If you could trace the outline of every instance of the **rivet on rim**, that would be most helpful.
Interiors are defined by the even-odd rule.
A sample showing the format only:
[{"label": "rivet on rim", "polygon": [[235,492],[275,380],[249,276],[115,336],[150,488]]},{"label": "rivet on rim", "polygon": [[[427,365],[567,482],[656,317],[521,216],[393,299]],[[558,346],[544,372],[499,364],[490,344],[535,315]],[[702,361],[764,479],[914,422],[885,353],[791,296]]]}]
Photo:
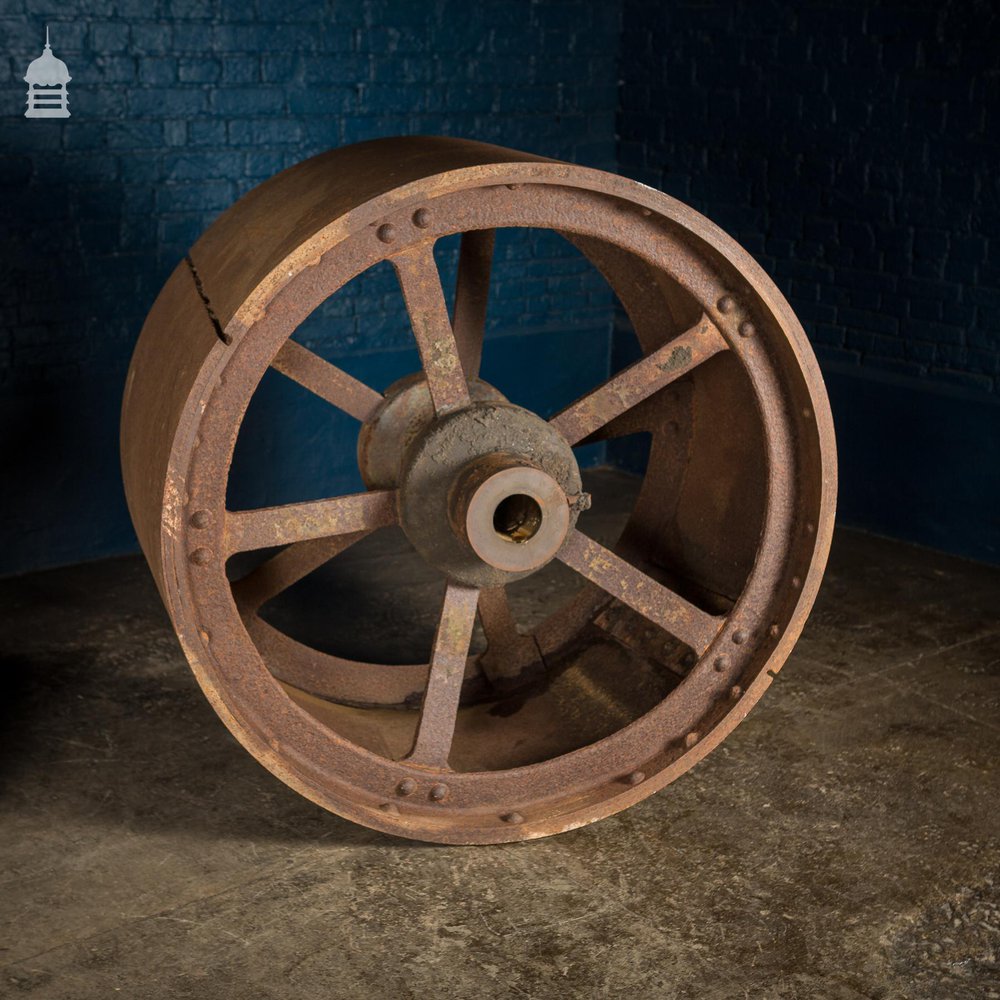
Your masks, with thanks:
[{"label": "rivet on rim", "polygon": [[745,320],[740,323],[738,330],[741,336],[745,338],[749,338],[754,336],[756,332],[755,326],[750,320]]},{"label": "rivet on rim", "polygon": [[734,700],[738,700],[742,696],[743,690],[740,685],[735,685],[729,690],[730,697]]},{"label": "rivet on rim", "polygon": [[768,630],[768,634],[770,638],[777,638],[780,634],[780,628],[777,623],[773,623]]},{"label": "rivet on rim", "polygon": [[645,780],[646,776],[644,772],[640,770],[636,770],[627,775],[625,780],[630,785],[636,786]]},{"label": "rivet on rim", "polygon": [[736,305],[735,299],[729,295],[725,295],[720,298],[717,305],[720,312],[727,315],[735,309]]},{"label": "rivet on rim", "polygon": [[736,630],[732,635],[732,642],[737,645],[741,645],[745,642],[747,637],[745,632],[741,630]]},{"label": "rivet on rim", "polygon": [[382,242],[387,244],[393,242],[395,235],[395,229],[390,223],[385,223],[378,227],[376,234],[377,238]]},{"label": "rivet on rim", "polygon": [[444,801],[447,797],[449,793],[449,789],[447,785],[443,783],[437,783],[430,790],[429,796],[432,801],[439,802]]},{"label": "rivet on rim", "polygon": [[196,549],[190,554],[189,558],[192,563],[196,565],[203,566],[208,565],[212,560],[213,556],[211,550],[207,548],[202,547]]},{"label": "rivet on rim", "polygon": [[699,741],[699,735],[695,730],[687,734],[684,739],[684,745],[690,749]]},{"label": "rivet on rim", "polygon": [[500,818],[506,823],[513,825],[523,824],[524,818],[519,812],[514,811],[502,815]]},{"label": "rivet on rim", "polygon": [[428,209],[424,208],[419,208],[412,214],[412,221],[415,226],[422,229],[426,228],[430,225],[431,219],[431,215]]},{"label": "rivet on rim", "polygon": [[399,795],[406,796],[410,795],[415,791],[417,786],[415,781],[410,778],[404,778],[397,786],[397,792]]},{"label": "rivet on rim", "polygon": [[390,814],[399,815],[399,808],[392,802],[384,802],[379,807],[381,811]]},{"label": "rivet on rim", "polygon": [[715,672],[723,672],[727,664],[727,660],[725,656],[719,656],[714,659],[713,665]]},{"label": "rivet on rim", "polygon": [[190,523],[193,528],[202,529],[209,527],[212,519],[210,511],[204,510],[198,510],[193,513],[190,518]]}]

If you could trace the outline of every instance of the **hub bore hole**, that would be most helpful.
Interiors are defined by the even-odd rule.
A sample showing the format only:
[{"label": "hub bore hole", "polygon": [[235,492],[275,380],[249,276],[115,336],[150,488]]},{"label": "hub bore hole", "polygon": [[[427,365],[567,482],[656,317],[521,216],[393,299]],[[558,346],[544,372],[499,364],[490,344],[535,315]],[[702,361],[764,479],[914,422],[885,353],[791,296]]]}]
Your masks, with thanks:
[{"label": "hub bore hole", "polygon": [[513,494],[503,499],[496,507],[493,518],[493,526],[498,535],[511,542],[525,542],[536,534],[542,524],[542,510],[534,498],[525,494]]}]

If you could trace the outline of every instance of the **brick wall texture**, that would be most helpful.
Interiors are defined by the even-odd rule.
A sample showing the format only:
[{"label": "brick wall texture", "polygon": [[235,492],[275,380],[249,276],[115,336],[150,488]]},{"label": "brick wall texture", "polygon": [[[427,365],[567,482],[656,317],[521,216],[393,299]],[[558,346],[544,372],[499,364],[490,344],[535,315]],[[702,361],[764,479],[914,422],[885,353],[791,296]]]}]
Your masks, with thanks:
[{"label": "brick wall texture", "polygon": [[802,321],[822,361],[996,393],[1000,383],[1000,7],[990,2],[780,2],[726,3],[709,0],[624,0],[622,44],[619,170],[690,203],[737,238],[776,280]]},{"label": "brick wall texture", "polygon": [[[0,260],[0,388],[75,380],[100,373],[123,372],[143,318],[166,276],[212,219],[244,192],[283,168],[331,147],[386,135],[434,133],[473,137],[608,169],[615,169],[616,59],[620,12],[617,5],[578,0],[539,4],[387,0],[249,0],[66,0],[45,5],[28,0],[0,0]],[[502,246],[490,332],[516,333],[561,324],[610,327],[611,297],[558,237]],[[331,304],[310,332],[331,351],[386,350],[410,341],[401,318],[386,319],[384,281],[378,276]],[[41,51],[47,22],[54,52],[70,67],[70,120],[25,120],[25,68]]]},{"label": "brick wall texture", "polygon": [[[1000,360],[1000,16],[990,2],[754,3],[565,0],[471,5],[460,3],[179,0],[73,0],[44,8],[31,0],[0,0],[0,186],[0,389],[123,368],[143,316],[165,275],[214,216],[249,188],[289,164],[333,146],[382,135],[427,132],[473,136],[629,174],[688,201],[738,238],[775,277],[806,326],[821,358],[997,391]],[[544,329],[581,309],[581,323],[594,326],[608,306],[581,265],[576,274],[544,275],[544,262],[567,254],[555,241],[540,241],[506,253],[535,261],[507,264],[502,305],[490,316],[493,327]],[[70,67],[71,120],[30,122],[23,119],[25,66],[39,51],[47,20],[55,51]],[[336,350],[396,346],[406,331],[384,328],[381,292],[359,286],[332,336]]]}]

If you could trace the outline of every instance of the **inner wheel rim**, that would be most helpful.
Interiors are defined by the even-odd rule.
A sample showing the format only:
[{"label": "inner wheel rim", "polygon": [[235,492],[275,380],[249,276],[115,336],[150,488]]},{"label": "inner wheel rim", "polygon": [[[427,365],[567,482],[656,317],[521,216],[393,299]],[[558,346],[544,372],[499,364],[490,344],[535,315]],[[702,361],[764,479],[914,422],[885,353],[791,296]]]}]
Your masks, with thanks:
[{"label": "inner wheel rim", "polygon": [[[803,332],[774,286],[739,248],[706,221],[671,199],[623,179],[479,145],[440,140],[394,140],[413,151],[417,142],[430,160],[422,177],[372,198],[361,198],[280,258],[280,265],[248,280],[249,295],[223,265],[215,283],[195,290],[224,302],[222,333],[207,346],[170,437],[161,531],[130,486],[130,508],[196,676],[226,723],[267,767],[320,805],[380,830],[450,843],[525,839],[577,826],[619,810],[664,786],[717,744],[745,715],[779,670],[811,606],[829,547],[835,478],[829,406]],[[432,240],[463,231],[462,270],[481,270],[494,229],[506,225],[553,228],[565,234],[602,270],[631,314],[642,312],[642,293],[631,293],[622,277],[625,256],[652,274],[669,270],[702,315],[680,331],[657,331],[655,322],[632,319],[647,356],[604,387],[561,412],[549,423],[570,445],[585,440],[600,429],[609,409],[624,421],[643,401],[722,351],[740,362],[765,432],[767,487],[758,554],[742,591],[726,615],[708,614],[571,527],[557,556],[616,600],[595,598],[595,586],[557,613],[509,658],[533,665],[553,657],[593,621],[629,634],[628,613],[638,610],[647,621],[683,640],[699,657],[677,688],[661,704],[608,737],[553,759],[501,771],[449,772],[440,734],[465,688],[484,680],[465,655],[473,618],[504,619],[503,599],[493,590],[448,583],[436,649],[447,669],[432,673],[425,700],[433,702],[407,760],[388,760],[339,736],[293,702],[272,676],[251,639],[252,618],[242,617],[226,577],[222,554],[276,542],[303,542],[302,520],[320,520],[311,528],[333,554],[350,538],[394,519],[396,497],[391,489],[296,514],[298,529],[281,531],[281,517],[225,512],[225,478],[237,429],[254,388],[270,364],[306,382],[310,365],[289,361],[300,349],[283,347],[295,328],[322,300],[368,266],[389,258],[399,274],[410,315],[437,317],[432,327],[415,324],[433,404],[440,416],[470,403],[467,378],[476,376],[483,306],[473,281],[455,305],[454,337],[443,349],[438,336],[447,324],[433,287],[427,293]],[[265,200],[243,201],[223,217],[192,251],[192,261],[208,260],[250,223],[262,226],[290,193],[307,190],[318,170],[333,170],[336,154],[308,162],[274,179]],[[380,397],[318,369],[341,407],[364,421],[380,403]],[[190,288],[175,290],[174,302],[160,298],[147,326],[156,335],[158,307],[179,311],[178,299],[190,298]],[[471,146],[481,162],[469,167]],[[129,396],[122,427],[129,427]]]}]

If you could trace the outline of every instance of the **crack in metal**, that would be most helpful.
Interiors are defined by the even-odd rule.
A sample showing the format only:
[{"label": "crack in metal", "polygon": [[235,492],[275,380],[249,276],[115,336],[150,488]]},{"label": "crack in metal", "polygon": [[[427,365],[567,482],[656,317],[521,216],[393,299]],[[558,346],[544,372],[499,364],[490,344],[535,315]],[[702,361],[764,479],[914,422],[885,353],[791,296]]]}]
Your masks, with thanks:
[{"label": "crack in metal", "polygon": [[190,255],[185,255],[185,261],[189,268],[198,294],[204,305],[209,318],[218,337],[225,344],[229,346],[232,342],[232,337],[223,328],[212,306],[197,269]]}]

